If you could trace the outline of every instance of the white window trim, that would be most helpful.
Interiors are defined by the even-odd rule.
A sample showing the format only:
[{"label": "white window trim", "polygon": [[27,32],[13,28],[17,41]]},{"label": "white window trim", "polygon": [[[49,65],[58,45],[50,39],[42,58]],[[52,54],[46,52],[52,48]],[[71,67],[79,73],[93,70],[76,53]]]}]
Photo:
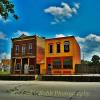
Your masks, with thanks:
[{"label": "white window trim", "polygon": [[[16,45],[16,55],[20,54],[19,53],[19,45]],[[17,53],[17,51],[18,51],[18,52]]]}]

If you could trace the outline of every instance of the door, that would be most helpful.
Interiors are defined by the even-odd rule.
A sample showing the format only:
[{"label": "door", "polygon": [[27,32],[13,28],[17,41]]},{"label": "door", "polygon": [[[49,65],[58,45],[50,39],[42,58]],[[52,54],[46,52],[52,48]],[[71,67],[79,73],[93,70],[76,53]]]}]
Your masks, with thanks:
[{"label": "door", "polygon": [[50,64],[48,64],[48,74],[51,74],[52,65]]},{"label": "door", "polygon": [[28,67],[29,69],[28,64],[25,64],[24,67],[24,74],[28,74],[28,69],[29,71]]},{"label": "door", "polygon": [[40,75],[38,74],[40,74],[40,65],[38,63],[36,66],[36,74]]},{"label": "door", "polygon": [[22,61],[22,67],[21,71],[23,75],[24,73],[25,68],[24,68],[26,63],[27,65],[28,63],[28,59],[27,58],[23,58]]}]

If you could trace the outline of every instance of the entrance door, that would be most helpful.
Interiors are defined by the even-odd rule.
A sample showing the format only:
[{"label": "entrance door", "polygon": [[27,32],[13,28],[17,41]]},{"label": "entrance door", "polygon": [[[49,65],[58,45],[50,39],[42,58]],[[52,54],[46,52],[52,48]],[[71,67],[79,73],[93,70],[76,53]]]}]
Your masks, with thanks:
[{"label": "entrance door", "polygon": [[25,64],[24,67],[24,74],[28,74],[29,67],[28,64]]},{"label": "entrance door", "polygon": [[36,74],[40,75],[38,74],[40,74],[40,65],[38,63],[36,66]]},{"label": "entrance door", "polygon": [[48,64],[48,74],[51,74],[51,70],[52,68],[51,64]]},{"label": "entrance door", "polygon": [[25,64],[28,64],[28,59],[27,58],[23,58],[22,61],[22,69],[21,70],[22,74],[24,74]]}]

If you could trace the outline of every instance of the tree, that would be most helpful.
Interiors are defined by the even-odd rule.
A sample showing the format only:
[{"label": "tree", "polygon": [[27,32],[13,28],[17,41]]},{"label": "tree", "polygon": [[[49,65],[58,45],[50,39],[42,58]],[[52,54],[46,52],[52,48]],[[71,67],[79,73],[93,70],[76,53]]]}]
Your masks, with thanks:
[{"label": "tree", "polygon": [[6,20],[8,18],[9,14],[10,12],[17,21],[18,17],[15,13],[14,8],[14,4],[12,3],[8,0],[0,0],[0,14],[2,17],[2,18]]},{"label": "tree", "polygon": [[86,65],[87,65],[91,66],[92,64],[92,62],[90,61],[85,60],[81,60],[81,64]]},{"label": "tree", "polygon": [[93,55],[91,60],[92,62],[92,64],[100,64],[100,57],[97,55]]}]

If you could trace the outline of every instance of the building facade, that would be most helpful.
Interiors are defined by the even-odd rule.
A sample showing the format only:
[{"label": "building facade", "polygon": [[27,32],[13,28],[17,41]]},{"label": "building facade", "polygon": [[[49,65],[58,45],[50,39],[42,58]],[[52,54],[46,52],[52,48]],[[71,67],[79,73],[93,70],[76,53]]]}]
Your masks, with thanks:
[{"label": "building facade", "polygon": [[27,36],[23,35],[18,38],[13,38],[12,41],[12,64],[11,73],[14,74],[33,74],[31,75],[38,74],[44,74],[61,75],[74,74],[75,72],[75,66],[76,64],[80,64],[80,48],[76,40],[73,36],[67,37],[57,38],[45,39],[35,35],[33,36]]},{"label": "building facade", "polygon": [[71,37],[54,38],[50,39],[46,39],[45,53],[45,57],[46,71],[47,74],[60,75],[75,74],[75,66],[76,64],[80,64],[81,60],[80,62],[80,48],[76,40],[73,36],[69,36]]},{"label": "building facade", "polygon": [[36,35],[32,36],[27,36],[23,34],[23,35],[17,38],[13,38],[12,41],[12,54],[11,58],[12,60],[12,64],[11,73],[14,74],[30,74],[34,75],[35,74],[39,74],[41,70],[40,71],[40,66],[41,68],[44,64],[45,58],[45,51],[44,51],[45,49],[44,45],[45,41],[44,39],[37,36]]},{"label": "building facade", "polygon": [[10,72],[11,64],[11,59],[5,59],[7,58],[1,60],[0,69],[2,71],[6,71]]},{"label": "building facade", "polygon": [[3,59],[1,60],[2,66],[11,66],[11,59]]}]

